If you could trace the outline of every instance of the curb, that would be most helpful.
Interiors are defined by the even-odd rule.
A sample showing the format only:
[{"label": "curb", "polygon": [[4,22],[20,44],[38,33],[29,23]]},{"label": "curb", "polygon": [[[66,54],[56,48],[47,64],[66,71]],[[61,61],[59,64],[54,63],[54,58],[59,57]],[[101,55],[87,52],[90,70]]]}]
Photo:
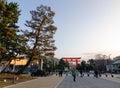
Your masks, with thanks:
[{"label": "curb", "polygon": [[10,85],[3,87],[4,88],[9,88],[15,86],[19,84],[23,84],[34,80],[37,80],[39,78],[35,79],[34,79],[22,82]]}]

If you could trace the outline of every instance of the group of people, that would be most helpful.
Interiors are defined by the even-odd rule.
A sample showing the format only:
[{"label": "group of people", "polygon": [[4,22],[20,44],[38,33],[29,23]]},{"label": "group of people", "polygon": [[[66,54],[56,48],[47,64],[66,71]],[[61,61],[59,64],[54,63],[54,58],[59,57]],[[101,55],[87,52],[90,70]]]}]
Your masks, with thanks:
[{"label": "group of people", "polygon": [[[72,72],[73,80],[75,83],[76,79],[77,73],[76,69],[73,69]],[[99,75],[101,78],[101,75],[99,71],[97,70],[94,71],[94,75],[97,79]],[[80,76],[83,77],[84,75],[82,70],[80,70]],[[86,75],[91,76],[89,74]]]},{"label": "group of people", "polygon": [[[72,77],[73,75],[73,81],[75,82],[76,81],[76,77],[78,74],[77,70],[76,69],[72,69],[71,72]],[[101,75],[99,73],[98,70],[95,70],[94,72],[94,76],[97,78],[99,78],[97,77]],[[61,78],[63,74],[63,71],[61,70],[59,70],[59,73],[58,73]],[[82,70],[78,71],[80,72],[80,76],[83,77],[84,75]],[[66,77],[67,75],[69,73],[66,73]],[[91,76],[89,74],[86,75]],[[56,73],[56,75],[57,75],[57,74]]]}]

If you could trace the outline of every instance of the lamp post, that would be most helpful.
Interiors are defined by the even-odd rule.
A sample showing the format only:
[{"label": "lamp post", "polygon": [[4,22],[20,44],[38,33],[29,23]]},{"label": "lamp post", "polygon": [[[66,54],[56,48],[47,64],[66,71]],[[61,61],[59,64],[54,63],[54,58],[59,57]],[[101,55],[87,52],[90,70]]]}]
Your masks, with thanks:
[{"label": "lamp post", "polygon": [[[110,62],[110,71],[111,77],[114,77],[112,73],[112,65],[111,60]],[[110,60],[112,59],[110,58],[111,54],[109,54],[109,60]]]},{"label": "lamp post", "polygon": [[13,70],[12,69],[13,73],[13,83],[15,83],[15,71],[16,59],[14,59]]}]

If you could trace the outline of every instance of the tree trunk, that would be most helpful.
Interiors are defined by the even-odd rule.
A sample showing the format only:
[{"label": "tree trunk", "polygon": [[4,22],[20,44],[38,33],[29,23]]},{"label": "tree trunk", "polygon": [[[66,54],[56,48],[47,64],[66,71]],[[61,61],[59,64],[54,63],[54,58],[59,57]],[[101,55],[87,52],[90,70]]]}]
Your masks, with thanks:
[{"label": "tree trunk", "polygon": [[4,73],[10,64],[10,62],[13,60],[11,59],[12,60],[8,61],[1,72],[2,73]]},{"label": "tree trunk", "polygon": [[43,70],[43,58],[39,59],[41,60],[40,66],[41,64],[40,68],[41,67],[40,69]]},{"label": "tree trunk", "polygon": [[24,66],[16,73],[17,75],[22,74],[25,69],[30,63],[32,60],[32,55],[27,62],[25,66]]}]

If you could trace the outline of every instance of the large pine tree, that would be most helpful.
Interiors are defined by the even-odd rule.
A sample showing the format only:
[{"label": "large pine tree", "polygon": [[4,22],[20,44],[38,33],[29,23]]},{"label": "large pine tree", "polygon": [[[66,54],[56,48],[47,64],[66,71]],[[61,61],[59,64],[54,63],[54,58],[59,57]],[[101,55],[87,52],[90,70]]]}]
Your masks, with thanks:
[{"label": "large pine tree", "polygon": [[18,30],[17,21],[18,23],[18,18],[20,14],[20,11],[18,7],[18,4],[13,2],[8,3],[6,0],[0,0],[0,61],[4,60],[7,61],[8,61],[5,67],[2,72],[4,72],[7,67],[10,63],[13,58],[17,56],[16,55],[20,52],[18,52],[19,50],[17,46],[19,45],[17,43],[18,39],[17,34]]},{"label": "large pine tree", "polygon": [[29,59],[27,63],[24,68],[23,68],[17,73],[21,73],[25,68],[25,67],[29,65],[32,60],[36,59],[40,59],[43,60],[40,58],[47,56],[52,56],[52,57],[54,56],[54,52],[56,49],[54,42],[55,44],[54,35],[55,33],[57,28],[53,25],[54,21],[53,22],[53,18],[55,14],[51,9],[50,7],[44,6],[42,5],[38,7],[37,6],[36,10],[30,11],[31,17],[32,15],[32,19],[30,21],[26,21],[26,24],[24,24],[28,27],[30,27],[30,29],[28,30],[23,31],[24,37],[28,40],[27,49],[26,55],[27,55]]},{"label": "large pine tree", "polygon": [[12,52],[15,51],[12,49],[16,47],[12,46],[14,45],[16,38],[18,27],[16,24],[18,20],[18,18],[20,14],[19,14],[20,12],[18,8],[18,4],[17,3],[13,3],[13,2],[8,3],[4,0],[0,0],[0,60],[5,59],[6,56],[9,56],[6,58],[10,58],[11,55],[14,56],[13,54],[16,54]]}]

